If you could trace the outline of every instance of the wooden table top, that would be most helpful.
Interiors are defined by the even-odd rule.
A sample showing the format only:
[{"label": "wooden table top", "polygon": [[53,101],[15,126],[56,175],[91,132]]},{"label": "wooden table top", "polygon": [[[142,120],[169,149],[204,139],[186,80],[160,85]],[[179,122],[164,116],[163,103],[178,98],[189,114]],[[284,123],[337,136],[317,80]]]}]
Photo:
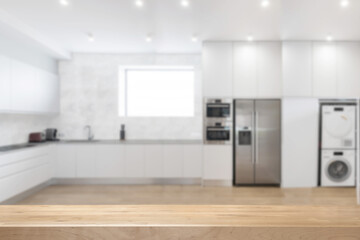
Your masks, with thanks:
[{"label": "wooden table top", "polygon": [[0,206],[0,227],[62,227],[69,226],[76,227],[103,226],[112,227],[165,226],[199,226],[244,227],[353,227],[360,228],[360,206],[289,206],[269,205],[257,206],[253,205],[249,206],[243,205],[115,205],[85,205],[73,206],[52,205],[44,206],[28,205],[26,206]]}]

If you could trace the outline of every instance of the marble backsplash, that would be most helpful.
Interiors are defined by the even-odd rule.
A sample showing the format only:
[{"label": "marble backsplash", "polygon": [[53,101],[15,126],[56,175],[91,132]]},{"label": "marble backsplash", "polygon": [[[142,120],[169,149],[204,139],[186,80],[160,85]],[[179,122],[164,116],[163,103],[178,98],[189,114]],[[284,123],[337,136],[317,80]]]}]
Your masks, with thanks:
[{"label": "marble backsplash", "polygon": [[[81,139],[86,137],[85,125],[91,125],[95,134],[95,138],[102,139],[115,139],[119,138],[120,124],[126,124],[126,137],[129,139],[202,139],[202,105],[201,70],[201,56],[198,54],[127,54],[74,54],[72,61],[61,61],[59,64],[59,71],[61,82],[61,90],[60,94],[61,104],[61,110],[60,115],[51,121],[51,126],[58,128],[63,139]],[[118,112],[118,102],[119,96],[118,89],[119,67],[129,65],[190,65],[195,67],[195,116],[190,118],[170,118],[166,117],[158,118],[154,117],[148,118],[133,118],[119,117]]]},{"label": "marble backsplash", "polygon": [[52,121],[53,121],[53,117],[44,116],[40,115],[34,115],[12,114],[0,114],[0,146],[24,143],[28,141],[28,136],[30,132],[41,132],[50,126]]}]

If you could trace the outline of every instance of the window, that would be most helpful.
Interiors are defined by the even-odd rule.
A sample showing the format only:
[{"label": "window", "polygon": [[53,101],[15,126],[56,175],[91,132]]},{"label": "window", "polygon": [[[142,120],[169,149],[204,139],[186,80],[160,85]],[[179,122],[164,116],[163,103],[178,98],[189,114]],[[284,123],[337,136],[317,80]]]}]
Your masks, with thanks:
[{"label": "window", "polygon": [[161,67],[127,67],[121,70],[122,76],[120,79],[120,91],[119,112],[120,116],[135,117],[194,117],[194,69],[191,67]]}]

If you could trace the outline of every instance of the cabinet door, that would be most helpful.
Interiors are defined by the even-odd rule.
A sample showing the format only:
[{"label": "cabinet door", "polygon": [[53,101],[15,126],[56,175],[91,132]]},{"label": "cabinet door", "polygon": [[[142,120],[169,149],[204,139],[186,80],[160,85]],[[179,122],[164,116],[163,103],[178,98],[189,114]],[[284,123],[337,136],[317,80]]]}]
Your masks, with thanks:
[{"label": "cabinet door", "polygon": [[202,176],[202,145],[184,145],[184,162],[183,167],[184,165],[184,170],[183,177],[186,178],[201,178]]},{"label": "cabinet door", "polygon": [[233,58],[233,52],[232,43],[226,42],[206,42],[203,46],[203,50],[202,54],[203,60],[202,62],[203,66],[203,87],[204,91],[203,93],[204,97],[232,97],[232,92]]},{"label": "cabinet door", "polygon": [[163,176],[166,178],[181,178],[183,175],[183,164],[184,150],[182,145],[170,145],[170,144],[164,146],[164,150],[163,169]]},{"label": "cabinet door", "polygon": [[283,95],[287,97],[308,97],[312,96],[312,44],[309,42],[284,42],[282,46],[283,64]]},{"label": "cabinet door", "polygon": [[36,99],[36,93],[35,89],[38,87],[36,83],[37,76],[36,69],[33,67],[24,63],[12,59],[11,64],[11,84],[12,82],[11,91],[11,108],[13,111],[26,112],[34,112],[36,102],[35,97]]},{"label": "cabinet door", "polygon": [[53,74],[42,70],[38,70],[37,73],[37,88],[35,89],[36,93],[35,98],[36,103],[35,108],[36,106],[36,111],[43,113],[55,113],[59,111],[59,90],[58,81],[57,77]]},{"label": "cabinet door", "polygon": [[338,76],[338,96],[344,98],[358,98],[360,95],[360,43],[337,43],[337,54]]},{"label": "cabinet door", "polygon": [[331,43],[325,42],[327,43],[314,43],[313,46],[313,89],[315,97],[337,97],[337,64],[336,43]]},{"label": "cabinet door", "polygon": [[55,177],[58,178],[75,178],[76,176],[76,148],[75,146],[67,145],[59,145],[56,147],[57,155],[57,156],[55,164],[56,169],[55,170]]},{"label": "cabinet door", "polygon": [[154,178],[158,178],[163,176],[163,146],[161,145],[146,145],[145,148],[145,176],[147,177]]},{"label": "cabinet door", "polygon": [[234,97],[257,97],[257,50],[256,43],[250,43],[240,42],[238,43],[234,43],[234,70],[233,93]]},{"label": "cabinet door", "polygon": [[76,148],[77,152],[76,159],[76,176],[79,178],[91,178],[96,177],[96,159],[97,153],[96,155],[97,146],[96,146],[84,144],[85,145],[78,145]]},{"label": "cabinet door", "polygon": [[10,77],[11,77],[10,59],[4,56],[0,56],[0,111],[6,111],[10,110],[10,99],[11,81]]},{"label": "cabinet door", "polygon": [[125,167],[125,176],[128,177],[135,177],[133,178],[140,177],[144,177],[145,175],[145,171],[144,167],[145,163],[144,152],[144,146],[142,145],[128,145],[124,148],[126,148]]},{"label": "cabinet door", "polygon": [[204,153],[204,179],[209,180],[232,180],[233,175],[232,147],[229,145],[220,146],[212,145],[205,145],[203,155]]},{"label": "cabinet door", "polygon": [[95,162],[96,170],[96,177],[105,178],[116,178],[125,176],[125,145],[98,145],[96,153],[96,164]]},{"label": "cabinet door", "polygon": [[264,42],[257,44],[257,59],[258,65],[257,69],[258,79],[258,97],[281,97],[282,93],[282,65],[281,42]]}]

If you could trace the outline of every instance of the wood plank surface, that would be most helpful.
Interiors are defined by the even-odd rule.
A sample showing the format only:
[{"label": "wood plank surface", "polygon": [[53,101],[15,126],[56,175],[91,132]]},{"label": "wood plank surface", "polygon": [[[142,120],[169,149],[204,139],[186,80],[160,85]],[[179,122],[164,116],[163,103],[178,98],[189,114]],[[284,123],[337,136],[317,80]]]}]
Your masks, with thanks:
[{"label": "wood plank surface", "polygon": [[39,227],[46,226],[50,227],[65,226],[165,226],[209,226],[248,227],[360,227],[360,207],[356,206],[275,206],[263,205],[265,206],[205,205],[140,205],[70,206],[0,206],[0,227]]},{"label": "wood plank surface", "polygon": [[7,240],[71,240],[79,239],[83,240],[148,239],[181,239],[196,239],[227,240],[244,239],[257,240],[278,239],[282,240],[303,239],[309,240],[322,239],[340,240],[355,239],[360,239],[360,206],[271,206],[199,205],[150,205],[62,206],[58,205],[48,206],[20,206],[0,206],[0,240]]}]

